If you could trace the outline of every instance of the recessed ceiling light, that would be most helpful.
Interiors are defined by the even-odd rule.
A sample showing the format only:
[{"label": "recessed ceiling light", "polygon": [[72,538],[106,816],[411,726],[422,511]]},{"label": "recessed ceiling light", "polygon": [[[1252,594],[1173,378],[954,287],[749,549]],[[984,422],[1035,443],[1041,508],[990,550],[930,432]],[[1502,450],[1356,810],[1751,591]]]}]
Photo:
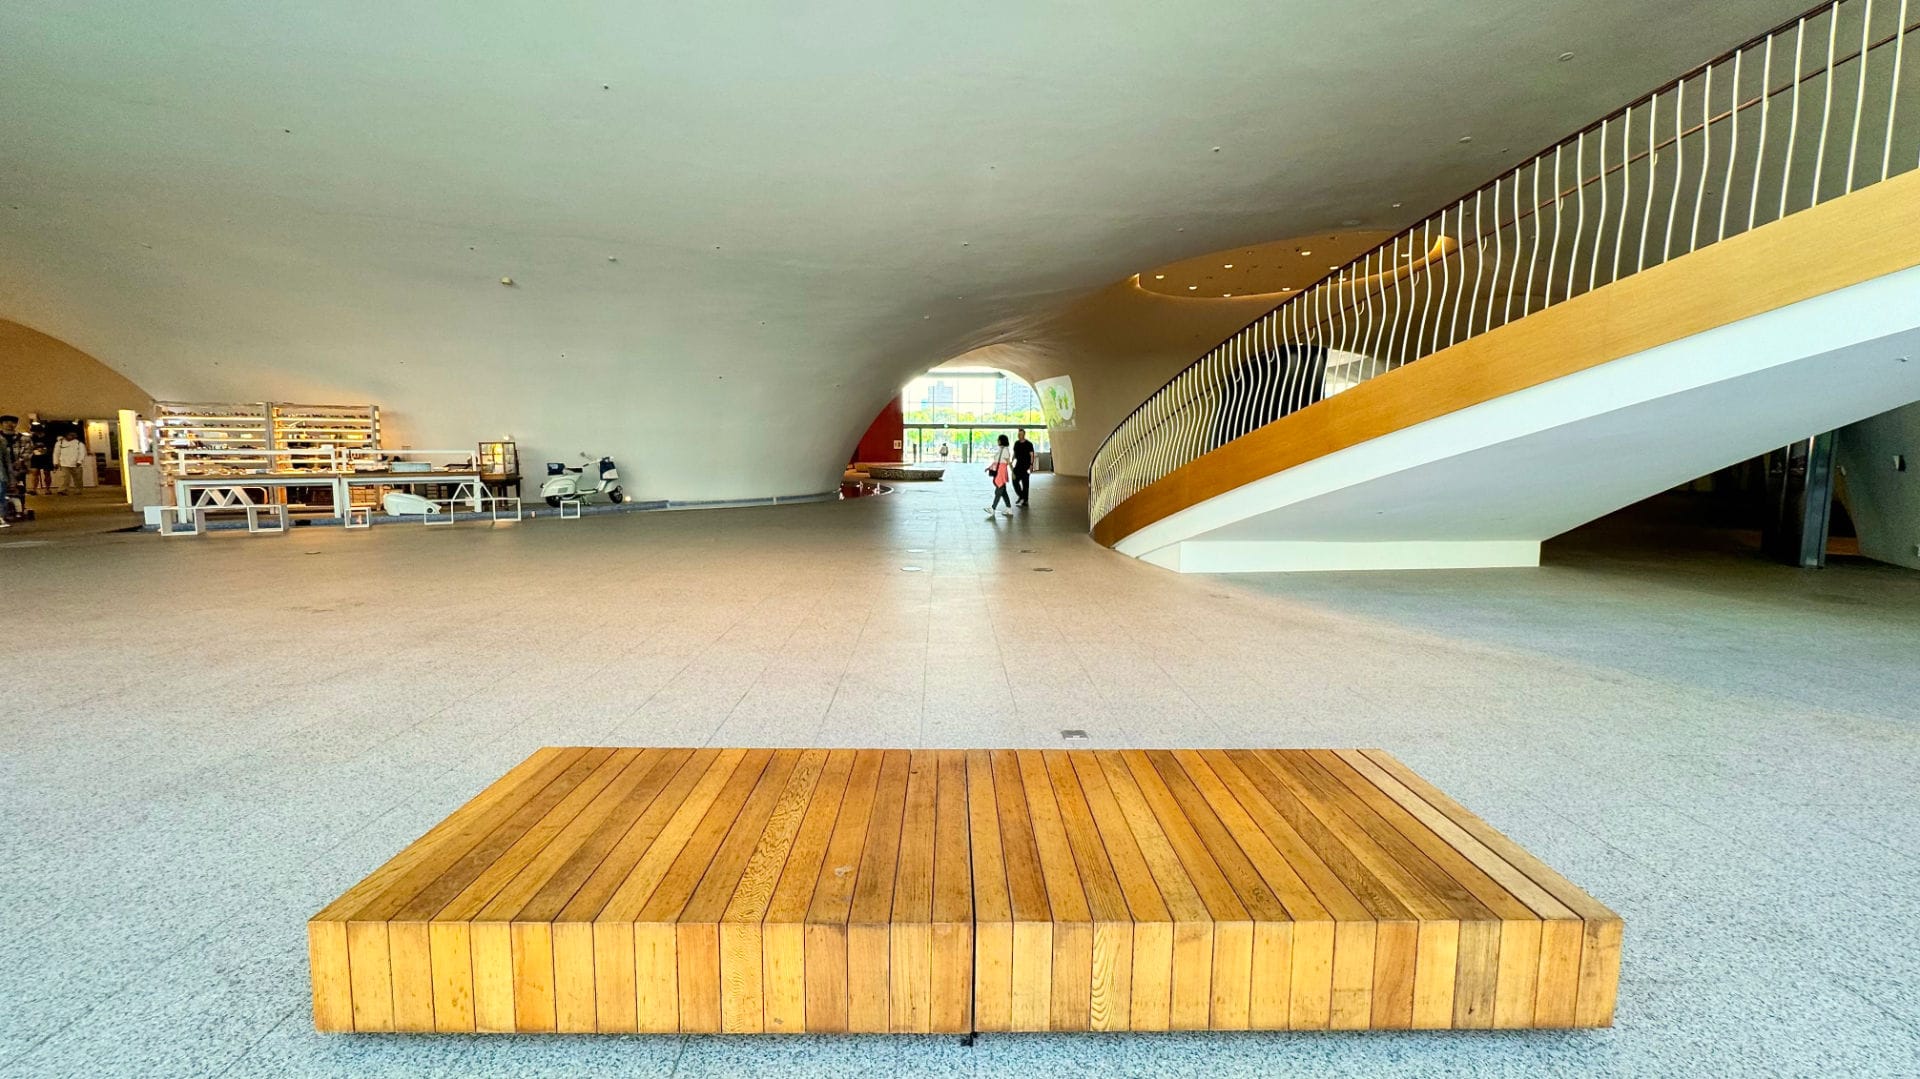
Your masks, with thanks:
[{"label": "recessed ceiling light", "polygon": [[1154,275],[1155,280],[1164,280],[1165,276],[1163,273]]},{"label": "recessed ceiling light", "polygon": [[1226,263],[1228,264],[1224,264],[1223,268],[1230,269],[1234,268],[1234,264],[1230,263]]},{"label": "recessed ceiling light", "polygon": [[1395,202],[1391,204],[1392,208],[1401,208],[1404,204],[1400,202]]},{"label": "recessed ceiling light", "polygon": [[1305,249],[1301,249],[1298,253],[1303,256],[1311,256],[1313,251]]},{"label": "recessed ceiling light", "polygon": [[1233,294],[1229,292],[1230,293],[1223,293],[1223,297],[1227,298],[1231,298]]},{"label": "recessed ceiling light", "polygon": [[1197,290],[1198,285],[1191,285],[1187,286],[1189,290]]},{"label": "recessed ceiling light", "polygon": [[1568,52],[1564,52],[1558,56],[1559,61],[1564,62],[1572,60],[1575,54],[1570,51]]},{"label": "recessed ceiling light", "polygon": [[1459,138],[1458,142],[1463,144],[1470,143],[1474,140],[1471,135],[1466,135]]},{"label": "recessed ceiling light", "polygon": [[1293,291],[1293,288],[1289,286],[1283,286],[1280,291],[1285,292],[1289,292]]}]

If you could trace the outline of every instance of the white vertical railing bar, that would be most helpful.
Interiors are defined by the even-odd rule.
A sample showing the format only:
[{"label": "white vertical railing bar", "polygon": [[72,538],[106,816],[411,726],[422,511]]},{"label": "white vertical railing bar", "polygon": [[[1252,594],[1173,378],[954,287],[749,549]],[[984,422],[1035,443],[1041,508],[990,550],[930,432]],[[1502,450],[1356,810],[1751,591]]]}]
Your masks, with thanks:
[{"label": "white vertical railing bar", "polygon": [[[1516,171],[1512,192],[1514,235],[1515,239],[1513,260],[1509,270],[1509,280],[1502,320],[1502,326],[1512,321],[1511,306],[1517,286],[1523,237],[1521,220],[1520,183]],[[1533,164],[1533,185],[1535,201],[1537,206],[1537,185],[1539,158]],[[1537,229],[1538,218],[1536,213],[1535,224]]]},{"label": "white vertical railing bar", "polygon": [[1858,61],[1859,68],[1857,80],[1855,104],[1849,146],[1845,188],[1846,193],[1854,190],[1855,165],[1862,119],[1865,111],[1865,100],[1873,6],[1873,0],[1865,0],[1862,17],[1861,40]]},{"label": "white vertical railing bar", "polygon": [[[1401,264],[1407,261],[1396,238],[1393,260],[1387,269],[1393,287],[1394,305],[1382,354],[1385,370],[1391,370],[1396,366],[1395,359],[1403,328],[1403,305]],[[1410,317],[1411,297],[1410,290],[1405,298],[1406,313]],[[1409,234],[1405,238],[1409,250],[1414,242]]]},{"label": "white vertical railing bar", "polygon": [[1674,184],[1670,199],[1666,235],[1661,258],[1663,263],[1671,259],[1673,232],[1676,222],[1685,162],[1683,135],[1684,90],[1685,82],[1683,77],[1675,87],[1674,136],[1673,146],[1675,155]]},{"label": "white vertical railing bar", "polygon": [[[1531,205],[1533,209],[1533,235],[1527,271],[1528,280],[1522,298],[1523,318],[1531,313],[1531,289],[1535,278],[1538,256],[1541,246],[1541,203],[1539,197],[1540,171],[1545,154],[1535,160],[1533,168]],[[1556,167],[1556,185],[1558,171]]]},{"label": "white vertical railing bar", "polygon": [[1908,0],[1901,0],[1895,32],[1895,49],[1888,101],[1888,114],[1880,180],[1888,179],[1895,133],[1895,121],[1905,38],[1907,34]]},{"label": "white vertical railing bar", "polygon": [[1797,21],[1792,79],[1793,95],[1786,152],[1784,164],[1778,217],[1786,217],[1797,136],[1802,84],[1801,71],[1803,64],[1803,46],[1806,17]]},{"label": "white vertical railing bar", "polygon": [[[1599,253],[1605,246],[1601,240],[1607,236],[1607,121],[1599,121],[1599,219],[1594,231],[1594,268],[1586,276],[1586,290],[1593,293],[1599,286]],[[1620,211],[1626,211],[1626,169],[1630,169],[1630,154],[1626,154],[1626,136],[1632,132],[1632,127],[1624,127],[1632,112],[1620,119],[1620,172]],[[1620,230],[1613,230],[1613,275],[1608,278],[1609,282],[1620,275]]]},{"label": "white vertical railing bar", "polygon": [[[1472,337],[1474,319],[1477,309],[1477,303],[1483,280],[1485,246],[1484,223],[1482,200],[1485,187],[1474,192],[1475,226],[1474,257],[1475,261],[1474,276],[1466,312],[1467,334]],[[1496,208],[1498,203],[1498,189],[1496,180],[1495,201]],[[1458,341],[1456,336],[1450,343]]]},{"label": "white vertical railing bar", "polygon": [[1573,297],[1579,252],[1585,223],[1585,192],[1584,149],[1585,133],[1577,137],[1574,184],[1576,188],[1577,217],[1570,250],[1566,289],[1566,299]]},{"label": "white vertical railing bar", "polygon": [[1385,314],[1386,308],[1384,287],[1379,298],[1379,315],[1375,315],[1373,309],[1374,300],[1373,291],[1374,275],[1372,271],[1377,260],[1382,257],[1383,248],[1377,248],[1366,257],[1359,281],[1359,287],[1364,288],[1368,307],[1368,319],[1371,325],[1360,365],[1364,377],[1370,377],[1378,373],[1375,365],[1386,322]]},{"label": "white vertical railing bar", "polygon": [[1701,108],[1702,159],[1687,247],[1687,253],[1697,249],[1699,223],[1706,193],[1706,186],[1711,166],[1712,140],[1712,93],[1714,68],[1710,65],[1705,70]]},{"label": "white vertical railing bar", "polygon": [[1749,231],[1755,227],[1760,194],[1760,186],[1766,155],[1769,110],[1772,95],[1771,62],[1774,39],[1774,34],[1766,38],[1762,73],[1756,159],[1754,164],[1747,227]]},{"label": "white vertical railing bar", "polygon": [[1726,233],[1726,222],[1731,192],[1734,184],[1734,173],[1738,158],[1739,143],[1740,95],[1743,53],[1735,53],[1730,102],[1729,118],[1730,132],[1727,165],[1722,182],[1722,203],[1719,215],[1716,240],[1724,240]]},{"label": "white vertical railing bar", "polygon": [[1821,193],[1820,189],[1830,125],[1833,93],[1835,49],[1841,4],[1836,3],[1828,12],[1829,29],[1825,75],[1825,89],[1819,140],[1814,168],[1813,185],[1809,206],[1819,205]]},{"label": "white vertical railing bar", "polygon": [[[1630,214],[1631,198],[1631,107],[1623,113],[1621,142],[1622,162],[1621,205],[1619,213],[1620,220],[1615,227],[1615,243],[1609,279],[1609,283],[1619,279],[1619,269],[1626,229],[1626,220]],[[1606,221],[1604,204],[1600,220]]]},{"label": "white vertical railing bar", "polygon": [[1648,133],[1647,168],[1647,190],[1641,228],[1636,273],[1645,269],[1649,222],[1653,211],[1658,159],[1656,147],[1658,93],[1649,96],[1647,124]]},{"label": "white vertical railing bar", "polygon": [[[1545,278],[1545,293],[1543,299],[1543,309],[1553,303],[1552,285],[1556,277],[1557,257],[1563,223],[1561,163],[1564,149],[1564,142],[1555,150],[1551,196],[1553,208],[1554,224]],[[1530,276],[1529,287],[1533,283]]]},{"label": "white vertical railing bar", "polygon": [[[1409,336],[1408,362],[1425,354],[1421,349],[1421,343],[1425,336],[1426,322],[1432,299],[1433,266],[1429,263],[1413,263],[1422,266],[1421,275],[1423,281],[1420,317]],[[1430,219],[1422,225],[1422,259],[1433,250],[1430,241]]]}]

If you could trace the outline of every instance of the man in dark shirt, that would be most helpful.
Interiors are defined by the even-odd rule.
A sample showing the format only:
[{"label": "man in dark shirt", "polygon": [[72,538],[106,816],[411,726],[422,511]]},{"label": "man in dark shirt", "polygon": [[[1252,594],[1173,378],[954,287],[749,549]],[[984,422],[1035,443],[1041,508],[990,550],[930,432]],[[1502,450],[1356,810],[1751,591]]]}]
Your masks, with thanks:
[{"label": "man in dark shirt", "polygon": [[1025,428],[1019,428],[1013,448],[1012,482],[1018,505],[1023,506],[1028,504],[1030,484],[1029,476],[1033,468],[1035,449],[1033,443],[1028,440]]}]

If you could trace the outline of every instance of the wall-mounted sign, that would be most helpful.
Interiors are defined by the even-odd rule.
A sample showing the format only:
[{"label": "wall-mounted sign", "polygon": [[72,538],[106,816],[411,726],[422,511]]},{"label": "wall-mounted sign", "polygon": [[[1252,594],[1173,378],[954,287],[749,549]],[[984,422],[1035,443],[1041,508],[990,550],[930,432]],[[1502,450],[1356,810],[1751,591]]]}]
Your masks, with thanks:
[{"label": "wall-mounted sign", "polygon": [[1049,430],[1075,430],[1075,403],[1070,376],[1065,375],[1040,380],[1034,383]]}]

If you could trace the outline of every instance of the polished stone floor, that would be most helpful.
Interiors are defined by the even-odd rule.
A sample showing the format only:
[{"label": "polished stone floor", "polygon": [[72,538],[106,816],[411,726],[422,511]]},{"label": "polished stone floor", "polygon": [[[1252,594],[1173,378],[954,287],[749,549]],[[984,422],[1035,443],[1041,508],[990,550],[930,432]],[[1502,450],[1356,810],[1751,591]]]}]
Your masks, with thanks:
[{"label": "polished stone floor", "polygon": [[[0,639],[0,919],[0,1074],[12,1076],[279,1076],[918,1075],[1774,1076],[1914,1075],[1920,1055],[1920,575],[1857,561],[1798,572],[1729,548],[1651,546],[1600,527],[1551,544],[1541,570],[1185,579],[1101,550],[1084,537],[1081,484],[1041,479],[1031,512],[988,521],[982,480],[961,469],[945,480],[855,502],[438,528],[300,529],[287,537],[114,535],[0,532],[0,593],[11,615]],[[1085,728],[1093,746],[1386,746],[1624,914],[1628,927],[1618,1026],[1603,1032],[1505,1034],[1034,1036],[845,1039],[320,1037],[308,1023],[303,919],[534,747],[556,743],[1053,747],[1063,728]]]}]

